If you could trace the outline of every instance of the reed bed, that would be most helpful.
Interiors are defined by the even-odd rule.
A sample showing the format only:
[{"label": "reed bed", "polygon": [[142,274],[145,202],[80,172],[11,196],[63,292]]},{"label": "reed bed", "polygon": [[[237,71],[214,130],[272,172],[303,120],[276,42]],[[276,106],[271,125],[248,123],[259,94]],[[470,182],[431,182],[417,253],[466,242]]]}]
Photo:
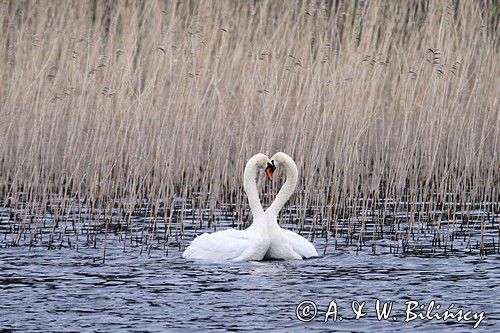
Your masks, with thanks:
[{"label": "reed bed", "polygon": [[[247,224],[248,208],[242,186],[242,171],[248,158],[255,153],[286,152],[295,159],[301,173],[298,188],[290,203],[297,211],[296,227],[303,228],[306,215],[316,206],[311,223],[329,234],[339,232],[339,221],[358,221],[364,229],[369,221],[359,211],[382,212],[376,223],[383,225],[388,201],[392,210],[404,209],[408,214],[409,229],[422,218],[438,231],[441,223],[464,223],[464,215],[478,207],[489,214],[478,223],[498,229],[499,187],[500,6],[493,1],[435,1],[395,2],[377,1],[145,1],[8,1],[0,4],[1,21],[0,64],[0,194],[19,235],[34,233],[49,218],[55,229],[68,222],[67,214],[82,206],[107,233],[110,221],[125,230],[140,207],[146,206],[147,218],[141,222],[149,231],[142,239],[154,238],[161,222],[165,234],[183,230],[183,205],[178,206],[179,198],[192,199],[192,205],[209,213],[198,217],[201,225],[217,226],[216,212],[222,203],[231,205],[237,227]],[[262,184],[264,205],[270,203],[283,180],[279,170],[274,184]],[[455,222],[456,211],[463,212]]]}]

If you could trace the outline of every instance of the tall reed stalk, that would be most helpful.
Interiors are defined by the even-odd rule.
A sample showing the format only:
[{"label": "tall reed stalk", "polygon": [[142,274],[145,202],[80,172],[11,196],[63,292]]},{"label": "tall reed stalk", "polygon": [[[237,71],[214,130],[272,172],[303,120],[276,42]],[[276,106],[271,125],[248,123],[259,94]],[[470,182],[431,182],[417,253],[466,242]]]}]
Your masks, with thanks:
[{"label": "tall reed stalk", "polygon": [[[157,228],[158,207],[165,207],[163,219],[170,231],[176,197],[196,198],[195,205],[214,211],[222,203],[235,203],[240,225],[247,209],[245,196],[242,190],[242,171],[248,158],[255,153],[286,152],[295,159],[300,171],[298,190],[291,201],[303,215],[310,206],[320,206],[323,226],[336,231],[338,219],[354,217],[358,199],[366,199],[365,208],[385,210],[380,200],[390,198],[398,202],[427,202],[436,206],[451,201],[458,205],[484,203],[487,210],[497,210],[499,184],[500,84],[499,29],[500,8],[495,1],[249,1],[8,1],[0,4],[0,127],[0,193],[5,207],[23,207],[29,211],[54,217],[63,224],[65,213],[79,203],[105,215],[106,209],[120,209],[121,227],[126,227],[134,210],[146,199],[151,209],[149,227]],[[37,223],[21,216],[24,228]],[[276,193],[281,179],[267,189]],[[415,205],[407,209],[413,214],[421,209]],[[274,196],[264,195],[266,205]]]}]

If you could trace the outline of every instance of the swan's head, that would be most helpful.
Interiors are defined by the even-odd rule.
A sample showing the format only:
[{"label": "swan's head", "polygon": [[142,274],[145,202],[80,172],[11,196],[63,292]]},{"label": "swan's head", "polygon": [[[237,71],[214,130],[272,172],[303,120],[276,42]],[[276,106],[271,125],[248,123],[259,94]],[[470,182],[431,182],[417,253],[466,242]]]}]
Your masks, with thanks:
[{"label": "swan's head", "polygon": [[255,155],[249,160],[248,165],[248,166],[254,163],[258,170],[259,169],[263,169],[266,173],[267,177],[271,180],[272,180],[272,175],[276,168],[274,164],[265,154],[260,153]]},{"label": "swan's head", "polygon": [[296,172],[297,168],[296,164],[290,156],[282,152],[278,152],[271,157],[271,162],[275,170],[278,165],[283,165],[287,168],[290,168]]},{"label": "swan's head", "polygon": [[278,152],[271,157],[271,161],[272,163],[277,165],[286,163],[292,161],[293,161],[290,156],[285,153],[281,152]]},{"label": "swan's head", "polygon": [[276,170],[276,165],[275,167],[274,161],[270,160],[272,161],[267,162],[266,168],[265,171],[268,178],[268,179],[272,181],[272,176],[275,170]]}]

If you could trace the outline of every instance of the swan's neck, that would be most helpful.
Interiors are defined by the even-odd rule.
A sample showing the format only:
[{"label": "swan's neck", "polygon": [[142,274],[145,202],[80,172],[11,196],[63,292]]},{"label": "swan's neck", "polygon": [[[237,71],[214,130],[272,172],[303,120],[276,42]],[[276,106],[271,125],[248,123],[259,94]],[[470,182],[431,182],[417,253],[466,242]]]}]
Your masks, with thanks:
[{"label": "swan's neck", "polygon": [[265,212],[272,217],[277,217],[280,211],[293,193],[298,179],[298,170],[295,163],[290,159],[286,158],[278,162],[285,167],[286,173],[286,181],[278,193],[274,201],[271,205]]},{"label": "swan's neck", "polygon": [[250,208],[255,221],[256,217],[264,214],[264,212],[260,200],[257,188],[256,179],[257,171],[256,163],[250,161],[245,168],[244,175],[244,190],[247,194]]}]

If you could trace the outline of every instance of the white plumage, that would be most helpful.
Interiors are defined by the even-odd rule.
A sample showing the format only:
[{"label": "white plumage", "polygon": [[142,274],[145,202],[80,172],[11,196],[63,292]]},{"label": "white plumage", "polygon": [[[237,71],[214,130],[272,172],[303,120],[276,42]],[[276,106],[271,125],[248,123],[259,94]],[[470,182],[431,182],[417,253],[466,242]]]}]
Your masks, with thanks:
[{"label": "white plumage", "polygon": [[318,254],[313,244],[303,237],[291,231],[281,228],[277,221],[278,214],[290,197],[295,189],[298,178],[298,170],[296,165],[292,158],[285,153],[279,152],[274,155],[271,159],[277,166],[282,165],[286,168],[286,182],[280,190],[276,198],[269,208],[265,212],[268,224],[269,234],[271,241],[270,246],[264,257],[272,259],[300,259],[313,257],[317,257]]},{"label": "white plumage", "polygon": [[254,217],[252,225],[244,230],[238,230],[230,229],[210,234],[206,233],[195,238],[183,254],[183,258],[199,259],[215,261],[226,260],[243,261],[258,260],[262,260],[270,244],[270,238],[268,232],[266,217],[260,203],[255,179],[259,169],[265,168],[270,161],[266,155],[262,154],[256,154],[247,163],[244,173],[244,189],[247,194],[251,211]]},{"label": "white plumage", "polygon": [[[238,230],[230,229],[210,234],[206,233],[195,238],[183,254],[184,258],[198,259],[214,261],[228,260],[241,261],[261,260],[265,257],[269,259],[283,259],[287,260],[309,258],[319,256],[313,244],[303,237],[291,231],[281,228],[277,221],[278,214],[290,197],[294,190],[298,179],[298,171],[295,162],[287,155],[281,152],[274,155],[271,160],[264,154],[254,155],[247,163],[244,173],[244,189],[247,194],[251,211],[254,217],[252,225],[244,230]],[[287,179],[271,206],[264,212],[259,198],[255,179],[259,169],[265,169],[270,179],[275,167],[275,161],[279,165],[283,165],[286,169],[286,175]]]}]

